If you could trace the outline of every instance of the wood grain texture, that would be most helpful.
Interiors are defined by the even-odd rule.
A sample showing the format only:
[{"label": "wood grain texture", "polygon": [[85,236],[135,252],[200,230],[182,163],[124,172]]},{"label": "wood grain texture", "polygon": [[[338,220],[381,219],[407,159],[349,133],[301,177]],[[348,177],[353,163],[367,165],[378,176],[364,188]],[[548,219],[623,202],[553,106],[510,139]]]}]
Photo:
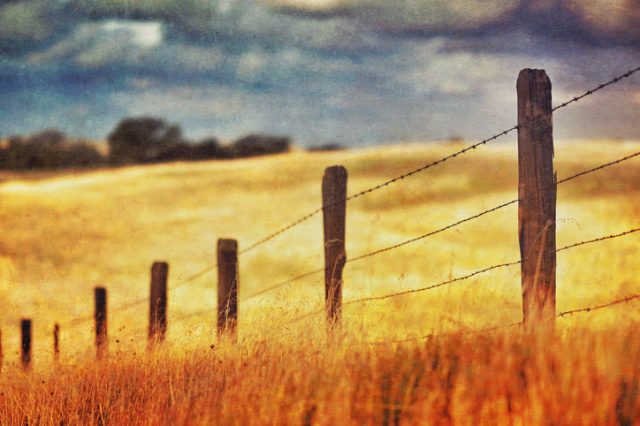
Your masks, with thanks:
[{"label": "wood grain texture", "polygon": [[538,323],[540,319],[551,323],[555,320],[556,290],[556,177],[553,164],[554,150],[553,141],[551,83],[544,70],[524,69],[519,74],[517,84],[518,106],[518,136],[519,202],[518,206],[520,255],[522,260],[521,268],[523,300],[523,317],[525,324]]}]

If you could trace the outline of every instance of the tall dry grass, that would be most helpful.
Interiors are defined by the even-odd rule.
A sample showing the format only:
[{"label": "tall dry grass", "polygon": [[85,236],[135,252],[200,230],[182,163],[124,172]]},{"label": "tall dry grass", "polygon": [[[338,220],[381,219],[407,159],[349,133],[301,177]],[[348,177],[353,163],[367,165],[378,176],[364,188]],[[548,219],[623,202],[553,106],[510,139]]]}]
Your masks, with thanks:
[{"label": "tall dry grass", "polygon": [[[516,328],[485,334],[446,334],[520,321],[519,267],[495,271],[431,291],[345,307],[343,335],[327,342],[322,315],[291,322],[323,306],[322,275],[298,281],[259,297],[243,301],[248,295],[322,264],[321,220],[318,216],[240,259],[240,323],[238,344],[217,341],[214,330],[215,273],[206,274],[170,293],[168,342],[158,354],[147,354],[145,341],[148,307],[145,303],[122,310],[113,309],[148,295],[148,271],[154,259],[170,262],[170,288],[214,262],[216,237],[235,237],[245,246],[294,218],[316,208],[320,201],[320,179],[325,166],[340,163],[349,169],[351,193],[451,152],[455,146],[419,144],[333,153],[295,153],[263,159],[136,167],[57,176],[13,176],[0,186],[0,298],[5,364],[0,376],[0,424],[386,424],[637,424],[640,420],[638,388],[640,346],[638,301],[559,320],[555,335],[525,335]],[[352,257],[435,229],[517,196],[516,153],[511,144],[495,144],[348,204],[347,253]],[[518,259],[516,207],[512,207],[403,248],[346,266],[344,300],[421,287],[496,263]],[[634,160],[558,187],[558,246],[632,228],[640,224],[640,162]],[[558,309],[564,310],[593,305],[638,292],[638,237],[631,236],[562,252],[558,256]],[[557,144],[556,165],[560,178],[640,149],[640,143],[580,142]],[[91,321],[71,326],[72,318],[92,315],[92,287],[101,284],[109,288],[110,360],[94,366]],[[32,316],[35,325],[34,370],[24,375],[18,367],[18,319]],[[51,329],[54,322],[62,323],[61,365],[51,365]],[[376,343],[431,334],[444,336],[400,344]],[[180,320],[200,310],[208,313]]]}]

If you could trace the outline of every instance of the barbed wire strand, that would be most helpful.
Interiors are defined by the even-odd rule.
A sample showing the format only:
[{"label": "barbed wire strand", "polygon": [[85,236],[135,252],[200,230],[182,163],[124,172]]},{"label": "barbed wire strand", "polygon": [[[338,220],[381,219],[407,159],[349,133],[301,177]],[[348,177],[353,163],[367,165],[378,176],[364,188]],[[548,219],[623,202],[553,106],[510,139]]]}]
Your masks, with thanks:
[{"label": "barbed wire strand", "polygon": [[325,271],[324,267],[312,271],[306,272],[283,281],[266,288],[260,290],[245,297],[240,300],[242,301],[249,300],[269,292],[301,279],[318,274]]},{"label": "barbed wire strand", "polygon": [[[175,291],[182,287],[183,287],[210,272],[218,268],[217,263],[216,265],[203,269],[191,275],[175,286],[169,289],[168,293]],[[145,303],[149,303],[149,297],[141,297],[130,302],[116,307],[109,310],[108,313],[121,312]],[[65,324],[68,328],[72,328],[84,323],[88,322],[94,319],[94,315],[88,315],[75,318],[69,321]]]},{"label": "barbed wire strand", "polygon": [[[493,270],[505,268],[521,264],[522,260],[509,262],[498,264],[478,270],[463,276],[448,280],[425,287],[407,290],[380,296],[374,296],[350,300],[343,303],[343,306],[348,305],[386,299],[414,293],[426,291],[472,278],[476,276]],[[556,250],[556,253],[589,244],[617,238],[629,235],[640,231],[640,228],[635,228],[619,233],[605,236],[589,240],[582,241],[565,246]]]},{"label": "barbed wire strand", "polygon": [[[346,261],[347,264],[355,262],[389,251],[399,248],[417,241],[422,240],[441,233],[458,226],[514,204],[520,201],[520,197],[486,210],[425,234],[404,241],[390,246],[361,255]],[[611,161],[562,179],[551,185],[551,187],[559,185],[589,174],[621,163],[636,157],[640,156],[640,151],[634,153],[616,160]],[[324,268],[311,271],[281,282],[251,295],[243,300],[250,299],[282,287],[292,282],[324,271]],[[523,199],[536,195],[540,190],[523,197]]]},{"label": "barbed wire strand", "polygon": [[629,295],[623,298],[602,304],[583,308],[580,308],[564,311],[557,314],[557,317],[562,318],[566,316],[575,314],[595,311],[607,308],[613,306],[632,301],[640,298],[640,294],[635,294]]},{"label": "barbed wire strand", "polygon": [[338,201],[316,209],[261,239],[251,244],[245,249],[239,252],[243,254],[253,250],[322,212],[326,208],[331,207],[340,203],[350,201],[385,187],[443,163],[451,159],[455,158],[503,136],[517,129],[519,126],[513,126],[477,143],[456,152],[447,156],[395,177],[382,183],[366,189],[347,197],[343,200]]},{"label": "barbed wire strand", "polygon": [[[273,286],[262,289],[243,298],[239,298],[239,302],[243,302],[257,297],[263,294],[290,283],[319,273],[324,271],[324,267],[316,270],[307,272],[290,278]],[[178,316],[174,321],[181,321],[192,318],[212,313],[212,309],[205,309]]]},{"label": "barbed wire strand", "polygon": [[569,105],[593,94],[607,87],[617,83],[622,80],[627,78],[636,73],[640,71],[640,65],[638,67],[631,69],[624,73],[606,82],[601,84],[590,90],[589,90],[582,94],[560,104],[552,109],[552,112],[565,107]]},{"label": "barbed wire strand", "polygon": [[[239,254],[244,254],[253,250],[295,227],[307,221],[321,212],[326,208],[343,202],[347,202],[383,188],[397,182],[443,163],[457,157],[508,134],[509,133],[519,128],[519,125],[515,125],[478,142],[437,160],[392,178],[386,181],[369,188],[362,190],[335,203],[318,208],[293,221],[289,224],[269,234],[263,238],[251,244],[239,252]],[[616,77],[562,103],[552,108],[552,112],[559,110],[592,95],[597,92],[622,80],[627,78],[640,71],[640,65]],[[534,117],[532,121],[537,120]]]},{"label": "barbed wire strand", "polygon": [[[424,292],[455,283],[466,280],[493,270],[505,268],[521,264],[522,260],[502,263],[483,268],[462,276],[457,277],[423,287],[405,290],[378,296],[372,296],[349,300],[342,303],[343,308],[345,306],[388,299],[416,293]],[[622,232],[592,239],[580,241],[563,247],[556,250],[557,253],[585,245],[622,237],[638,232],[640,232],[640,227]],[[291,324],[324,313],[325,309],[319,309],[296,318],[286,324]]]},{"label": "barbed wire strand", "polygon": [[[493,326],[475,330],[461,330],[453,332],[434,334],[429,334],[424,336],[374,342],[368,343],[374,345],[396,344],[413,342],[419,340],[425,340],[438,337],[443,337],[455,335],[465,335],[484,334],[523,325],[522,321],[503,325]],[[566,316],[582,313],[587,313],[607,308],[640,299],[640,294],[633,294],[609,302],[597,305],[569,310],[560,312],[556,314],[556,318],[563,318]]]},{"label": "barbed wire strand", "polygon": [[566,178],[560,180],[553,184],[525,196],[521,198],[517,198],[481,212],[458,221],[446,226],[430,232],[381,249],[376,250],[356,257],[348,260],[347,263],[351,263],[389,251],[393,250],[412,243],[441,233],[465,223],[502,209],[509,206],[536,195],[542,191],[578,178],[621,163],[630,159],[640,156],[640,151],[639,151],[624,157],[575,174]]}]

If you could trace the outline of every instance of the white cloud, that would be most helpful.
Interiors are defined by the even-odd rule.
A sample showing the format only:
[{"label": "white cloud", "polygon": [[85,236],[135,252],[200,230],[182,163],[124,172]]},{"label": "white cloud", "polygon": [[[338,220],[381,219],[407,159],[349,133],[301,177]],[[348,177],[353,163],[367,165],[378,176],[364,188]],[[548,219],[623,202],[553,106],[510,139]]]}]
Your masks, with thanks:
[{"label": "white cloud", "polygon": [[118,33],[125,33],[129,36],[132,43],[147,48],[158,46],[163,41],[162,24],[159,22],[140,22],[117,20],[109,20],[100,25],[100,29],[108,33],[113,33],[114,37],[118,37]]},{"label": "white cloud", "polygon": [[114,63],[129,62],[134,63],[139,61],[141,57],[161,45],[163,41],[162,22],[140,22],[124,20],[108,20],[101,22],[83,23],[78,25],[71,34],[46,50],[36,52],[28,56],[27,61],[32,64],[44,64],[52,62],[69,62],[83,67],[94,68]]}]

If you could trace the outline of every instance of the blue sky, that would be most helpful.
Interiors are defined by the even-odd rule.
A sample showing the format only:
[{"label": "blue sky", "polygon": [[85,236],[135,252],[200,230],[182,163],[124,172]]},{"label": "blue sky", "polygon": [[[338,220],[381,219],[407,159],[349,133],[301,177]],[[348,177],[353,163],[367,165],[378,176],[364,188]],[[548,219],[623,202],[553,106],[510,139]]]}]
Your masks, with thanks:
[{"label": "blue sky", "polygon": [[[545,68],[553,81],[555,104],[640,64],[640,2],[636,0],[538,0],[526,1],[504,0],[472,1],[449,0],[44,0],[14,1],[0,0],[0,135],[27,133],[55,126],[73,136],[104,139],[122,117],[153,115],[181,125],[185,134],[194,139],[213,136],[228,140],[254,131],[290,135],[300,146],[332,142],[355,146],[397,141],[433,140],[457,136],[476,140],[515,123],[515,79],[520,68]],[[636,76],[556,114],[555,131],[557,138],[611,137],[640,139],[640,79]]]}]

